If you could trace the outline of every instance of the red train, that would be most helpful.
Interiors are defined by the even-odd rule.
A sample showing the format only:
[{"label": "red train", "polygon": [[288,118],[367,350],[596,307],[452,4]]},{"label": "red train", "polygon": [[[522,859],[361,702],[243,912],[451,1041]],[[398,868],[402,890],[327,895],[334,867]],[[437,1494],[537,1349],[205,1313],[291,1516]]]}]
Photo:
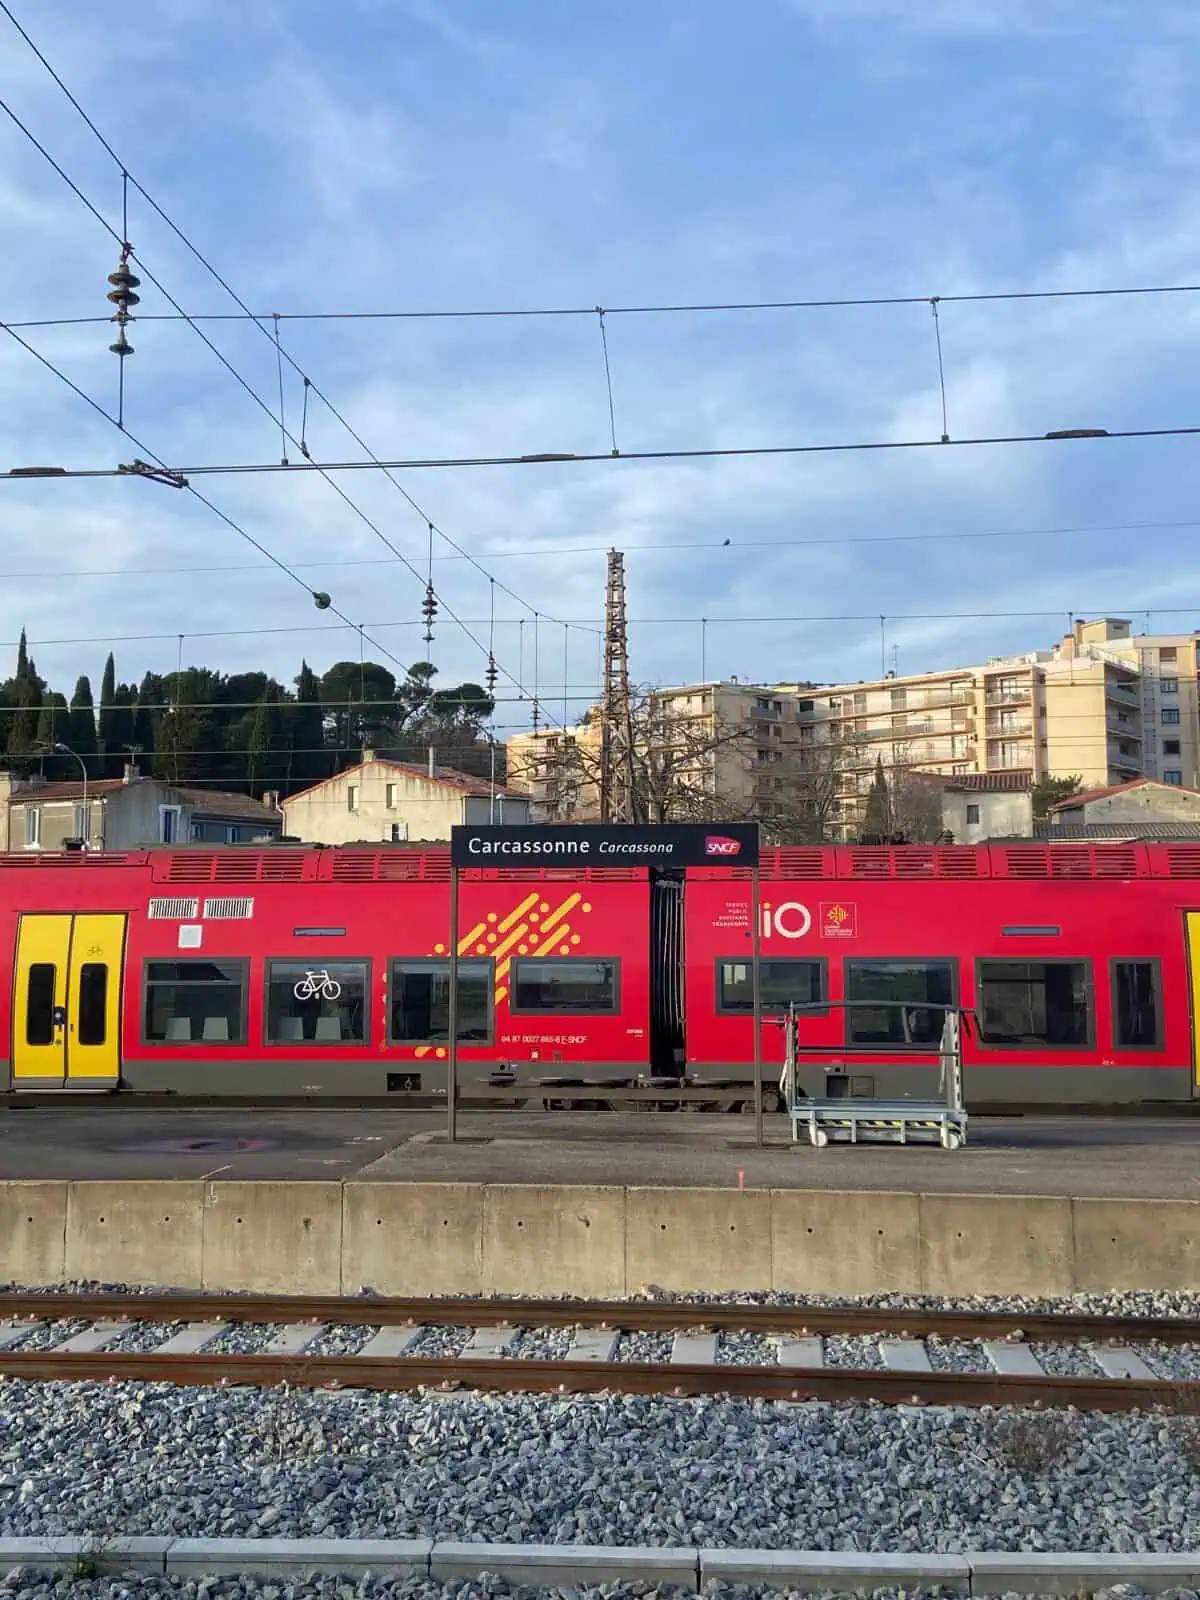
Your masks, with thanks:
[{"label": "red train", "polygon": [[[445,1090],[450,872],[444,848],[171,848],[112,855],[0,855],[0,953],[14,976],[0,1004],[0,1037],[10,1042],[0,1078],[11,1092],[124,1090],[224,1097],[424,1097]],[[763,1007],[855,1000],[858,1006],[806,1012],[802,1040],[825,1049],[824,1067],[849,1095],[884,1095],[913,1080],[911,1067],[881,1058],[894,1045],[933,1045],[941,1020],[921,1004],[961,1004],[978,1018],[964,1048],[967,1105],[1187,1100],[1197,1092],[1194,989],[1200,978],[1200,844],[1026,844],[971,847],[801,848],[764,851],[761,872]],[[631,1085],[647,1079],[735,1089],[750,1082],[753,1050],[751,872],[732,865],[688,870],[485,869],[462,873],[460,885],[460,1081],[466,1095],[473,1085]],[[771,1020],[762,1028],[768,1083],[777,1081],[783,1031]],[[848,1044],[880,1047],[881,1061],[853,1054],[843,1069],[838,1052]]]}]

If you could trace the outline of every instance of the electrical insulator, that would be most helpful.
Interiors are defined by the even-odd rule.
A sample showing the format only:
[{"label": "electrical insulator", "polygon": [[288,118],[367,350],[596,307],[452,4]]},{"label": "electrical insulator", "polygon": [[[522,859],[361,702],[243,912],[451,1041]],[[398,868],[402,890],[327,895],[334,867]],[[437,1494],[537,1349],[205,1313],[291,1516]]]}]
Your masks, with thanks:
[{"label": "electrical insulator", "polygon": [[489,696],[494,696],[498,678],[498,671],[493,653],[489,653],[487,668],[485,674],[485,683]]},{"label": "electrical insulator", "polygon": [[130,269],[127,262],[127,247],[124,247],[116,269],[108,277],[111,288],[106,297],[117,309],[110,320],[119,325],[116,339],[110,346],[110,351],[122,359],[133,353],[133,347],[128,341],[125,330],[128,322],[133,319],[130,308],[140,303],[140,298],[135,291],[141,281]]},{"label": "electrical insulator", "polygon": [[425,624],[426,630],[423,636],[426,643],[433,642],[433,626],[438,610],[438,605],[432,585],[428,583],[421,609]]}]

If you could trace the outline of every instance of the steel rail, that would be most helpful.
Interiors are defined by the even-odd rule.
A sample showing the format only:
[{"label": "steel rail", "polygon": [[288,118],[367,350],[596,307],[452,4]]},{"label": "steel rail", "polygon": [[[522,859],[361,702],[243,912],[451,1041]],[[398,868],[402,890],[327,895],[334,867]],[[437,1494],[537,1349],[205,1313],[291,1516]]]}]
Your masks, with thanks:
[{"label": "steel rail", "polygon": [[277,1386],[404,1392],[429,1389],[562,1394],[606,1393],[670,1397],[725,1397],[795,1403],[818,1401],[965,1407],[1070,1407],[1081,1410],[1119,1412],[1154,1409],[1189,1414],[1200,1412],[1200,1383],[1049,1376],[1017,1377],[972,1373],[918,1373],[829,1369],[488,1359],[373,1358],[348,1356],[158,1355],[151,1353],[38,1353],[0,1353],[0,1377],[33,1381],[104,1382],[117,1381],[164,1382],[194,1386]]},{"label": "steel rail", "polygon": [[366,1326],[425,1325],[469,1328],[489,1326],[601,1328],[628,1331],[734,1331],[767,1334],[890,1334],[975,1339],[1020,1335],[1026,1339],[1075,1342],[1200,1344],[1200,1319],[1107,1317],[1075,1314],[890,1309],[865,1307],[826,1307],[648,1300],[582,1301],[514,1298],[326,1296],[272,1296],[253,1294],[136,1294],[0,1291],[0,1317],[6,1320],[84,1318],[96,1321],[221,1321],[239,1323],[292,1324],[308,1322]]}]

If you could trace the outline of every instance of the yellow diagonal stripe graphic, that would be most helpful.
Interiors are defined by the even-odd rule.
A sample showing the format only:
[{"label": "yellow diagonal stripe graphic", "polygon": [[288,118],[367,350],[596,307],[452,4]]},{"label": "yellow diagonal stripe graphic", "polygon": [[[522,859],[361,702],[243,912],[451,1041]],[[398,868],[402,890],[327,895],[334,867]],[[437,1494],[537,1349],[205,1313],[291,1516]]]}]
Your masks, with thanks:
[{"label": "yellow diagonal stripe graphic", "polygon": [[539,901],[539,894],[535,892],[526,897],[510,914],[499,923],[498,928],[500,932],[506,932],[532,908]]},{"label": "yellow diagonal stripe graphic", "polygon": [[582,898],[581,893],[576,892],[569,895],[554,912],[547,916],[541,925],[541,929],[543,933],[552,928],[579,903]]}]

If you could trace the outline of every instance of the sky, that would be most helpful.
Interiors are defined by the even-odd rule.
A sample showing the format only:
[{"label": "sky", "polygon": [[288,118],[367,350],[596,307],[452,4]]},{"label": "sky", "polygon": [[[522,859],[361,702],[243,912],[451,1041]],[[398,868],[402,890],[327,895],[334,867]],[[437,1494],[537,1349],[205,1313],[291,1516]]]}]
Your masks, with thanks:
[{"label": "sky", "polygon": [[[951,295],[1200,285],[1199,10],[1186,0],[590,0],[247,0],[236,26],[206,0],[158,0],[125,30],[80,0],[6,1],[115,151],[108,154],[1,12],[0,97],[120,237],[123,166],[140,299],[125,371],[125,437],[14,339],[0,332],[0,465],[106,468],[149,454],[180,468],[299,460],[285,427],[322,463],[367,458],[338,416],[383,460],[637,451],[938,441],[944,428],[931,297],[938,302],[950,440],[1084,427],[1129,430],[1200,426],[1200,293],[955,302]],[[597,696],[607,548],[625,551],[634,682],[847,680],[941,668],[1052,645],[1076,616],[1124,615],[1140,630],[1181,632],[1200,625],[1200,439],[1185,437],[420,470],[194,476],[191,491],[117,478],[0,481],[0,657],[25,627],[39,670],[65,693],[113,649],[122,680],[182,664],[293,675],[363,654],[396,670],[428,656],[444,683],[482,679],[490,639],[500,669],[498,731],[526,726],[535,692],[549,721],[573,719]],[[0,113],[0,223],[6,266],[0,324],[103,318],[117,242],[13,122]],[[107,320],[13,330],[113,417],[118,374]],[[749,311],[622,312],[619,307],[909,298],[915,303]],[[421,604],[430,569],[440,606],[431,645],[422,640]],[[228,289],[264,318],[189,323],[176,315],[239,314]],[[581,315],[430,317],[423,312],[565,310]]]}]

